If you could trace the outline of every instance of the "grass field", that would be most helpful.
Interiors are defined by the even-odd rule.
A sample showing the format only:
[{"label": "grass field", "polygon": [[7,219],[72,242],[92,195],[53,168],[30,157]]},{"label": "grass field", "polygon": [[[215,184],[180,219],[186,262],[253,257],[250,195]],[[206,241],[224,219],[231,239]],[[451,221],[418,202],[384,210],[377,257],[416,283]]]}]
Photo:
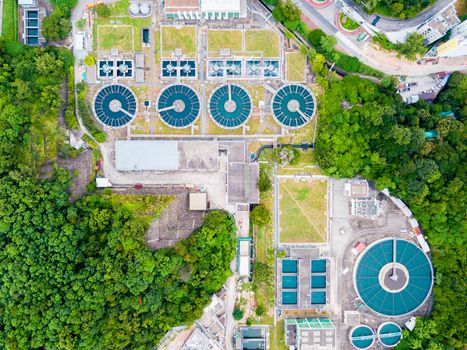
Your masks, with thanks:
[{"label": "grass field", "polygon": [[128,9],[130,2],[129,0],[121,0],[109,5],[110,15],[110,17],[117,16],[121,16],[128,15]]},{"label": "grass field", "polygon": [[327,241],[327,181],[322,181],[314,180],[309,182],[307,181],[281,180],[280,183],[280,200],[279,204],[280,214],[280,241],[283,243],[323,243]]},{"label": "grass field", "polygon": [[302,82],[305,80],[306,56],[300,52],[292,52],[286,54],[286,59],[287,75],[286,77],[287,81],[291,81]]},{"label": "grass field", "polygon": [[219,49],[228,48],[232,51],[242,51],[242,31],[238,30],[208,30],[208,51],[216,53]]},{"label": "grass field", "polygon": [[[99,18],[94,20],[93,35],[98,40],[94,40],[94,50],[108,50],[113,47],[123,48],[138,51],[142,51],[142,27],[150,27],[151,23],[151,18],[108,17],[107,18]],[[116,32],[109,29],[104,29],[102,33],[102,28],[111,28],[111,26],[121,27],[122,29]],[[130,32],[134,39],[129,38]],[[108,47],[108,45],[117,45],[113,46]]]},{"label": "grass field", "polygon": [[250,30],[245,32],[245,51],[253,53],[252,56],[261,56],[261,52],[263,57],[279,57],[280,53],[279,41],[279,37],[274,31],[268,30]]},{"label": "grass field", "polygon": [[97,27],[97,38],[98,36],[97,49],[100,50],[109,50],[113,48],[117,48],[122,51],[127,52],[134,50],[133,46],[134,42],[134,30],[133,26],[129,25],[101,25]]},{"label": "grass field", "polygon": [[162,43],[161,43],[163,54],[164,55],[173,51],[178,48],[181,48],[184,55],[189,56],[194,56],[196,52],[196,26],[186,26],[178,28],[171,26],[163,26],[162,29]]},{"label": "grass field", "polygon": [[2,38],[5,40],[17,41],[17,35],[18,27],[17,29],[18,15],[18,6],[16,0],[3,0],[2,29]]},{"label": "grass field", "polygon": [[306,173],[307,174],[320,175],[321,173],[320,169],[317,166],[314,157],[314,150],[300,150],[300,157],[298,163],[293,165],[289,165],[285,167],[279,167],[278,172],[279,175],[298,175]]},{"label": "grass field", "polygon": [[339,19],[341,26],[345,29],[351,31],[358,29],[360,26],[359,24],[350,18],[348,17],[343,13],[341,13]]}]

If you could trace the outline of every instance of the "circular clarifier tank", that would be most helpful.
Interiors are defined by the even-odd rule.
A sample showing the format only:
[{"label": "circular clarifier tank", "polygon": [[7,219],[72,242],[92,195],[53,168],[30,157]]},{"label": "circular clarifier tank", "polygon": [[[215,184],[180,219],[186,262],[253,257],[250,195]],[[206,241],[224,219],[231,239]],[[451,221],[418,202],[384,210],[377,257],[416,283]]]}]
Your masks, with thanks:
[{"label": "circular clarifier tank", "polygon": [[373,330],[368,326],[364,325],[360,325],[351,329],[349,336],[349,339],[354,348],[362,350],[369,349],[374,344],[376,336]]},{"label": "circular clarifier tank", "polygon": [[411,314],[424,304],[430,295],[433,283],[433,269],[429,259],[415,243],[400,239],[386,238],[373,243],[358,257],[354,271],[354,284],[356,292],[365,305],[378,314],[391,317],[401,316]]},{"label": "circular clarifier tank", "polygon": [[378,327],[377,334],[378,339],[381,344],[385,347],[390,348],[396,346],[400,341],[402,337],[402,330],[400,326],[396,323],[392,322],[385,322]]}]

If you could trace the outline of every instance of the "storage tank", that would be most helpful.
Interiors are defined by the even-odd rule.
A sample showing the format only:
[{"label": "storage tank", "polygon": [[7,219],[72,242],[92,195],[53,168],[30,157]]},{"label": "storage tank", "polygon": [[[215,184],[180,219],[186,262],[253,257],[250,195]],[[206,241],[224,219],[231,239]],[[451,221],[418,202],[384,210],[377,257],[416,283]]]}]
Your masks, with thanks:
[{"label": "storage tank", "polygon": [[137,16],[140,14],[140,10],[138,4],[136,3],[131,3],[129,7],[129,11],[132,15]]},{"label": "storage tank", "polygon": [[148,3],[144,2],[142,3],[140,3],[139,8],[140,14],[144,16],[146,16],[150,14],[150,7]]},{"label": "storage tank", "polygon": [[365,350],[370,348],[373,346],[376,337],[374,331],[368,326],[364,325],[360,325],[352,328],[349,335],[349,339],[354,348],[361,350]]},{"label": "storage tank", "polygon": [[402,330],[400,326],[396,323],[392,322],[385,322],[378,327],[377,334],[378,339],[383,346],[388,348],[392,348],[398,344],[402,337]]}]

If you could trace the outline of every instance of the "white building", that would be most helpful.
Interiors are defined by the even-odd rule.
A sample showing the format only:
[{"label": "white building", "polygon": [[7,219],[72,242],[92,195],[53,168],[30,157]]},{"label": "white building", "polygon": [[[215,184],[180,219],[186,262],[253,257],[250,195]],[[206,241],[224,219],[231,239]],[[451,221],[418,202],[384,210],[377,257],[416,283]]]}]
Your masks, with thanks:
[{"label": "white building", "polygon": [[247,15],[247,7],[246,0],[162,0],[162,4],[164,9],[164,14],[167,19],[207,20],[219,20],[226,19],[245,18]]},{"label": "white building", "polygon": [[18,5],[24,8],[32,8],[37,6],[37,4],[36,0],[18,0]]},{"label": "white building", "polygon": [[452,5],[440,12],[435,16],[419,27],[417,29],[417,33],[423,35],[425,38],[425,43],[426,45],[430,44],[443,37],[449,30],[461,22],[457,16],[456,11],[454,5]]}]

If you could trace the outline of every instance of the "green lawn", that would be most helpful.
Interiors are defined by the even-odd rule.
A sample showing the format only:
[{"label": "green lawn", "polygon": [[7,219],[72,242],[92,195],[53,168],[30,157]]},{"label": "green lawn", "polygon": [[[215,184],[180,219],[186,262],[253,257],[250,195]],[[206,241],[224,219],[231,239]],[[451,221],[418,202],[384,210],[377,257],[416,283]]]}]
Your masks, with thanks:
[{"label": "green lawn", "polygon": [[287,75],[286,77],[287,81],[291,81],[302,82],[305,80],[306,56],[300,52],[292,52],[286,54],[286,59]]},{"label": "green lawn", "polygon": [[129,0],[121,0],[109,5],[110,15],[110,17],[119,16],[128,16],[128,8],[130,3]]},{"label": "green lawn", "polygon": [[167,55],[168,53],[172,53],[176,48],[181,48],[184,55],[189,56],[195,56],[196,52],[196,26],[186,26],[178,28],[171,26],[162,26],[162,47],[163,55]]},{"label": "green lawn", "polygon": [[299,160],[297,164],[289,165],[285,167],[281,167],[277,170],[279,175],[296,175],[300,174],[307,173],[315,175],[320,175],[321,173],[320,169],[316,166],[316,162],[314,158],[314,150],[300,150],[300,156]]},{"label": "green lawn", "polygon": [[217,53],[221,49],[226,48],[230,48],[231,51],[238,52],[242,50],[242,31],[238,30],[208,30],[208,51]]},{"label": "green lawn", "polygon": [[109,50],[113,48],[117,48],[122,51],[126,52],[133,51],[134,35],[134,30],[133,26],[129,25],[101,25],[97,27],[98,43],[97,50]]},{"label": "green lawn", "polygon": [[[95,39],[94,42],[94,49],[102,49],[107,50],[113,47],[123,48],[131,50],[134,46],[135,51],[142,51],[142,27],[151,27],[151,19],[149,18],[112,17],[107,18],[99,18],[94,20],[93,33]],[[109,29],[104,29],[102,32],[102,28],[111,28],[107,26],[116,26],[116,32]],[[128,36],[133,35],[133,40]]]},{"label": "green lawn", "polygon": [[18,6],[16,0],[3,0],[3,4],[2,27],[2,38],[6,40],[17,41],[17,35],[18,27],[17,29],[18,13]]},{"label": "green lawn", "polygon": [[339,19],[341,26],[345,29],[351,31],[358,29],[360,26],[359,24],[350,18],[348,17],[343,13],[341,13]]},{"label": "green lawn", "polygon": [[322,181],[314,180],[310,182],[306,181],[282,180],[280,183],[280,200],[279,204],[280,214],[280,241],[283,243],[323,243],[327,241],[327,181]]},{"label": "green lawn", "polygon": [[280,53],[279,41],[279,37],[274,31],[268,30],[250,30],[245,32],[245,51],[252,52],[252,56],[275,57],[279,57]]}]

